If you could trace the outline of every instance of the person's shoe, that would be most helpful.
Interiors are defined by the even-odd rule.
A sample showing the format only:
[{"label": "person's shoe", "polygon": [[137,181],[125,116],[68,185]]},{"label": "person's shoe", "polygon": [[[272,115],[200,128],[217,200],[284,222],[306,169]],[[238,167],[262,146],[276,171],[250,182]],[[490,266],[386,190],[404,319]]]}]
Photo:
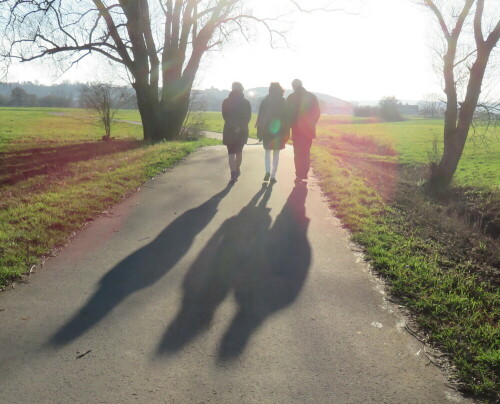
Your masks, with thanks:
[{"label": "person's shoe", "polygon": [[230,182],[234,182],[237,181],[237,175],[236,173],[238,172],[234,171],[231,171],[231,177]]},{"label": "person's shoe", "polygon": [[273,184],[277,182],[276,178],[275,177],[271,177],[273,178],[270,178],[270,184]]},{"label": "person's shoe", "polygon": [[239,168],[236,170],[235,171],[236,179],[240,176],[241,172]]},{"label": "person's shoe", "polygon": [[264,178],[263,181],[268,181],[270,178],[270,173],[266,173]]}]

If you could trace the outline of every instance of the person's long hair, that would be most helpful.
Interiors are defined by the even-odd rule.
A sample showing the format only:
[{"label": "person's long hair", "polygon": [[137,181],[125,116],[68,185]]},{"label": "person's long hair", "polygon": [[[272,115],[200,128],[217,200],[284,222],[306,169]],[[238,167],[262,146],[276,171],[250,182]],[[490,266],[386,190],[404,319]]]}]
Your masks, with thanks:
[{"label": "person's long hair", "polygon": [[278,82],[273,82],[270,84],[269,91],[269,96],[272,97],[283,97],[284,93],[284,90]]}]

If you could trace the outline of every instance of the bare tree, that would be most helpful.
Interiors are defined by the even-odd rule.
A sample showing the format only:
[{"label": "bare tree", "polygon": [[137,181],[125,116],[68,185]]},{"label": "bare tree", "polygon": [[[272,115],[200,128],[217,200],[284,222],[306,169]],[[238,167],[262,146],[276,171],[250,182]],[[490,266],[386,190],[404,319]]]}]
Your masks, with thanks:
[{"label": "bare tree", "polygon": [[[433,166],[432,173],[427,185],[431,191],[440,191],[449,186],[461,158],[478,103],[487,67],[493,50],[497,45],[500,38],[500,19],[492,22],[490,32],[485,35],[483,24],[485,4],[485,0],[471,0],[453,1],[449,16],[443,12],[443,4],[437,0],[424,0],[424,4],[432,11],[438,22],[445,41],[445,52],[443,56],[443,74],[447,101],[445,113],[444,138],[444,145],[443,154],[438,164]],[[470,16],[473,34],[473,49],[463,52],[460,39],[465,35],[464,27]],[[463,99],[459,101],[459,88],[463,79],[465,91]],[[464,62],[472,60],[467,69],[463,70]],[[462,74],[465,70],[467,75]]]},{"label": "bare tree", "polygon": [[203,129],[206,125],[206,122],[203,109],[200,106],[197,100],[199,93],[193,90],[191,93],[188,111],[187,113],[180,132],[179,138],[183,140],[194,140],[199,139],[202,134]]},{"label": "bare tree", "polygon": [[[137,101],[143,124],[145,141],[154,141],[177,138],[188,110],[191,89],[203,56],[208,51],[218,47],[236,32],[244,33],[246,22],[256,22],[264,25],[271,36],[284,35],[273,27],[274,20],[256,17],[246,5],[247,1],[241,0],[79,0],[0,0],[0,20],[5,19],[1,32],[6,32],[4,41],[10,45],[3,55],[6,60],[28,61],[48,57],[52,57],[71,66],[92,53],[103,55],[110,60],[124,66],[128,72],[137,96]],[[330,4],[339,0],[290,0],[290,5],[297,10],[309,12],[319,10],[334,11]],[[307,4],[308,10],[300,4]]]},{"label": "bare tree", "polygon": [[426,118],[435,118],[441,115],[443,102],[440,99],[439,94],[426,94],[422,103],[421,104],[422,112]]},{"label": "bare tree", "polygon": [[81,101],[84,107],[88,110],[97,113],[100,125],[104,128],[105,134],[102,138],[103,141],[111,141],[111,128],[114,117],[119,107],[125,99],[125,93],[120,89],[116,88],[104,83],[94,83],[82,88]]},{"label": "bare tree", "polygon": [[396,97],[392,96],[387,96],[382,98],[379,102],[379,109],[380,117],[384,120],[388,122],[393,122],[400,121],[404,120],[399,110],[401,103]]},{"label": "bare tree", "polygon": [[481,103],[477,106],[472,124],[472,132],[470,136],[470,139],[474,146],[481,146],[487,149],[495,142],[498,142],[500,138],[500,131],[498,131],[500,124],[500,101],[485,103]]}]

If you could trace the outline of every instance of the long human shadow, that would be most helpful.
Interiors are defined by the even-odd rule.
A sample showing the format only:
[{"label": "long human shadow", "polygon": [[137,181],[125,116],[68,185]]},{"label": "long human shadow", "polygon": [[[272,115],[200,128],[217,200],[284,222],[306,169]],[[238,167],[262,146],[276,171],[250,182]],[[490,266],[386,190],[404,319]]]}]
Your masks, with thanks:
[{"label": "long human shadow", "polygon": [[130,295],[153,284],[159,280],[174,267],[177,262],[183,257],[190,247],[194,239],[208,224],[216,214],[219,202],[228,194],[233,185],[229,184],[226,188],[213,196],[201,205],[187,211],[176,219],[159,234],[152,242],[138,250],[123,260],[114,267],[100,280],[98,289],[80,310],[60,329],[51,337],[49,344],[56,346],[67,344],[82,335],[98,323],[120,303]]},{"label": "long human shadow", "polygon": [[238,215],[226,220],[204,248],[188,272],[184,280],[182,305],[179,312],[168,328],[158,348],[158,354],[178,351],[202,332],[209,328],[216,310],[233,288],[238,306],[238,311],[231,323],[220,345],[218,356],[220,360],[227,360],[239,356],[244,350],[251,335],[269,316],[291,304],[298,296],[306,279],[311,259],[311,251],[307,236],[307,231],[309,220],[305,215],[305,200],[308,192],[305,184],[299,184],[293,190],[273,226],[270,211],[266,206],[272,191],[272,187],[262,188],[241,211]]},{"label": "long human shadow", "polygon": [[219,348],[218,356],[219,360],[230,360],[240,355],[244,350],[252,333],[270,316],[292,304],[299,295],[304,285],[311,263],[311,247],[307,237],[307,233],[310,220],[306,217],[305,204],[307,193],[307,187],[305,183],[300,183],[295,186],[269,232],[263,239],[259,240],[256,246],[259,252],[254,263],[250,262],[243,266],[241,271],[237,271],[235,282],[235,295],[239,308],[223,338]]}]

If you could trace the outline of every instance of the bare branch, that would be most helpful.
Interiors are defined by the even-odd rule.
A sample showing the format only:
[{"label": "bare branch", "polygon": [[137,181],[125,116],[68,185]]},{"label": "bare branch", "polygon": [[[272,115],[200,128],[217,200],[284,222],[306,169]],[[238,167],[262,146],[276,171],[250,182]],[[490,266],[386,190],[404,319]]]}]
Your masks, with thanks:
[{"label": "bare branch", "polygon": [[302,13],[313,14],[311,13],[320,12],[343,12],[347,14],[359,14],[357,13],[352,13],[342,8],[335,8],[330,5],[334,3],[335,2],[329,2],[328,5],[322,6],[324,7],[319,7],[308,9],[301,6],[298,1],[294,0],[289,0],[296,8],[296,9]]},{"label": "bare branch", "polygon": [[441,11],[440,11],[432,0],[425,0],[425,5],[428,6],[435,15],[437,18],[446,39],[448,40],[452,37],[442,15]]}]

